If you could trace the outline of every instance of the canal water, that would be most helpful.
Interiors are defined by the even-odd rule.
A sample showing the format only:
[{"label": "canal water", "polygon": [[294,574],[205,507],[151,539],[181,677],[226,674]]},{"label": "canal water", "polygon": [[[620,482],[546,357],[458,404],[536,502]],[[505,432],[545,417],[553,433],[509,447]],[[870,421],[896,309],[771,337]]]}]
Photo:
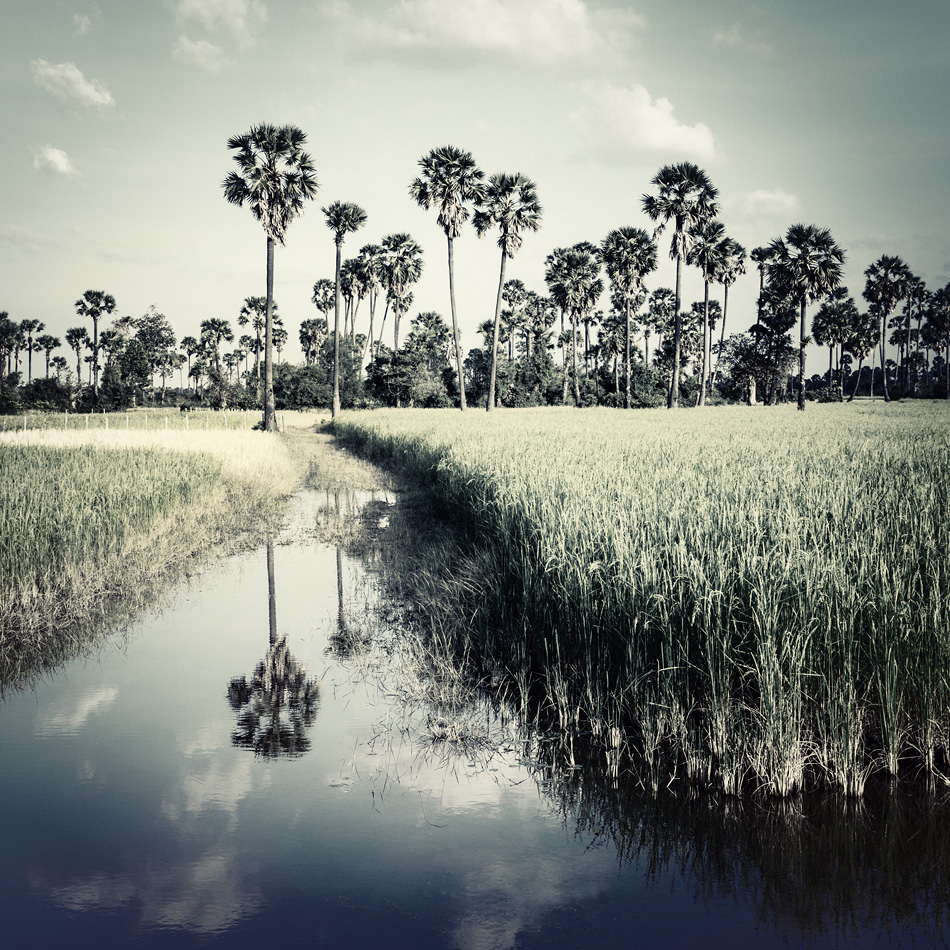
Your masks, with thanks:
[{"label": "canal water", "polygon": [[[419,671],[404,646],[403,609],[382,595],[372,547],[355,554],[315,541],[309,527],[332,496],[308,491],[298,496],[285,532],[260,549],[231,558],[182,585],[128,629],[110,634],[96,650],[0,703],[0,906],[4,947],[442,947],[469,950],[540,947],[926,947],[946,944],[950,828],[938,793],[920,800],[898,800],[884,790],[861,806],[832,801],[736,804],[673,792],[657,802],[582,768],[567,774],[547,766],[542,741],[525,736],[487,701],[466,711],[465,743],[446,742],[446,725],[417,699]],[[365,495],[383,534],[392,496]]]}]

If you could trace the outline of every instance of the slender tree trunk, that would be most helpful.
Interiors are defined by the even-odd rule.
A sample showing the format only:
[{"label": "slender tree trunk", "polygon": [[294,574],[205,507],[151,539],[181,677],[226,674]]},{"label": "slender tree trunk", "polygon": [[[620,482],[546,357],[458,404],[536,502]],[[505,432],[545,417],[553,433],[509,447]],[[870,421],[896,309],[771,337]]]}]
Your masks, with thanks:
[{"label": "slender tree trunk", "polygon": [[853,401],[857,393],[860,383],[861,375],[861,371],[863,367],[863,356],[859,356],[858,366],[856,376],[856,380],[852,392],[848,398],[847,403]]},{"label": "slender tree trunk", "polygon": [[464,381],[463,362],[460,344],[457,316],[454,277],[454,244],[452,236],[447,236],[450,301],[454,347],[456,360],[460,398],[460,410],[464,412],[467,408],[467,404]]},{"label": "slender tree trunk", "polygon": [[339,324],[341,295],[340,288],[342,241],[342,236],[336,240],[335,271],[335,301],[333,375],[333,386],[332,395],[331,418],[335,418],[340,412],[339,356]]},{"label": "slender tree trunk", "polygon": [[370,311],[368,332],[361,360],[361,373],[367,362],[370,351],[373,344],[373,337],[374,317],[377,295],[374,291],[370,291],[369,302]]},{"label": "slender tree trunk", "polygon": [[703,334],[703,352],[701,380],[698,405],[705,406],[706,398],[707,380],[708,370],[710,363],[710,340],[709,317],[709,281],[704,278],[704,311]]},{"label": "slender tree trunk", "polygon": [[886,369],[886,323],[888,315],[887,310],[882,310],[880,348],[883,390],[885,403],[889,403],[891,400],[889,392]]},{"label": "slender tree trunk", "polygon": [[805,370],[806,326],[805,320],[806,306],[805,298],[803,295],[800,304],[800,342],[799,365],[799,379],[798,408],[801,412],[805,410]]},{"label": "slender tree trunk", "polygon": [[274,240],[268,234],[267,241],[266,292],[265,331],[264,346],[264,404],[263,425],[265,431],[276,431],[276,414],[273,384],[273,346],[272,325],[274,262]]},{"label": "slender tree trunk", "polygon": [[681,290],[681,257],[677,254],[676,261],[674,334],[674,355],[671,381],[668,396],[668,409],[679,408],[679,384],[681,337],[681,317],[680,312]]},{"label": "slender tree trunk", "polygon": [[631,409],[631,305],[630,294],[629,290],[625,296],[625,353],[624,358],[625,388],[624,405],[626,409]]},{"label": "slender tree trunk", "polygon": [[577,310],[572,308],[571,325],[572,332],[571,336],[573,385],[572,385],[575,407],[579,406],[580,402],[578,372],[577,367]]},{"label": "slender tree trunk", "polygon": [[723,283],[723,298],[722,321],[719,350],[717,353],[710,384],[710,395],[715,394],[715,386],[717,381],[719,365],[724,345],[724,341],[728,301],[729,283]]},{"label": "slender tree trunk", "polygon": [[488,399],[486,408],[488,412],[494,410],[494,404],[496,388],[497,360],[499,338],[501,305],[506,266],[506,251],[502,249],[500,272],[493,326],[493,336]]},{"label": "slender tree trunk", "polygon": [[378,359],[379,353],[379,349],[382,343],[386,320],[390,306],[390,299],[387,293],[383,317],[380,326],[379,336],[376,345],[376,356]]}]

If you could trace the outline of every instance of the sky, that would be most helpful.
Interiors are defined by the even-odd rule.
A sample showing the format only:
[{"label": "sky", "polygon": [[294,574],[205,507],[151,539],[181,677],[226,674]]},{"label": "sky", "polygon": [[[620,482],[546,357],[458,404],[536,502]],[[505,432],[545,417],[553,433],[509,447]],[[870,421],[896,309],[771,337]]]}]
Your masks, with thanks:
[{"label": "sky", "polygon": [[[292,341],[284,357],[299,360],[298,323],[318,315],[310,300],[315,280],[333,275],[334,245],[320,208],[338,199],[357,203],[367,211],[367,225],[344,244],[345,257],[391,233],[408,232],[423,246],[425,266],[409,315],[432,309],[450,318],[445,239],[434,212],[420,209],[407,193],[422,156],[447,143],[470,151],[485,173],[520,172],[534,181],[543,209],[542,230],[528,235],[506,274],[543,294],[544,259],[554,248],[601,240],[614,227],[652,228],[640,200],[662,165],[689,160],[703,167],[719,191],[725,231],[750,251],[801,222],[827,228],[846,253],[845,282],[859,303],[866,267],[883,254],[900,256],[932,291],[950,282],[950,120],[950,3],[946,0],[814,0],[742,2],[738,0],[340,0],[0,0],[0,121],[5,132],[0,158],[0,306],[13,320],[39,319],[54,336],[82,323],[73,304],[89,288],[113,294],[119,315],[141,316],[151,304],[168,316],[178,336],[199,334],[200,321],[214,316],[235,322],[245,297],[265,294],[265,236],[248,209],[227,204],[220,184],[234,165],[226,140],[263,121],[304,130],[321,187],[276,252],[275,295]],[[500,257],[493,233],[479,239],[470,227],[455,244],[458,307],[463,349],[481,345],[476,326],[493,315]],[[730,293],[727,333],[747,330],[753,322],[759,280],[752,264]],[[660,268],[646,281],[648,289],[674,284],[668,232],[660,238]],[[703,297],[697,268],[684,271],[684,304]]]}]

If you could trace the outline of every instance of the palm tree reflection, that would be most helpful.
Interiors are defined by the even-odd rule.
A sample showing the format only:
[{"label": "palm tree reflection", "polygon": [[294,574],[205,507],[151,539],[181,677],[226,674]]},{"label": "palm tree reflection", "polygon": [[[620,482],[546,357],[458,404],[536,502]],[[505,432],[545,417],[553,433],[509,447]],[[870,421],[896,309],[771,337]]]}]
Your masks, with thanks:
[{"label": "palm tree reflection", "polygon": [[306,731],[314,722],[319,706],[319,687],[316,680],[306,678],[306,668],[293,657],[289,650],[286,636],[277,637],[276,601],[273,540],[269,539],[267,545],[269,620],[269,648],[264,658],[256,667],[250,680],[243,676],[232,678],[228,687],[228,702],[238,715],[236,726],[230,738],[236,747],[248,749],[265,758],[297,757],[305,753],[311,745]]}]

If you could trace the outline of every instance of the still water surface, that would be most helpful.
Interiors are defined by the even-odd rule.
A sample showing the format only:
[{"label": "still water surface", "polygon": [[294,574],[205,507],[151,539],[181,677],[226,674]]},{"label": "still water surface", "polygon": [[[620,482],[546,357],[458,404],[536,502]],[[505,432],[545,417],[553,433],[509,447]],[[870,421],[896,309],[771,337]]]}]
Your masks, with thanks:
[{"label": "still water surface", "polygon": [[[695,800],[667,808],[551,794],[551,783],[510,726],[493,723],[494,746],[458,754],[426,739],[425,714],[404,704],[391,657],[394,634],[377,618],[388,611],[363,560],[312,540],[305,529],[327,497],[311,491],[298,497],[289,530],[270,547],[230,559],[179,589],[132,628],[27,692],[8,695],[0,705],[1,908],[4,946],[450,947],[468,950],[520,947],[944,946],[940,922],[947,910],[946,876],[931,867],[948,837],[946,820],[929,812],[882,819],[921,833],[915,866],[921,881],[888,864],[886,831],[864,813],[829,832],[821,815],[811,826],[801,813],[757,820],[724,816],[723,805]],[[282,737],[285,754],[261,755],[269,740],[248,716],[254,669],[274,656],[273,642],[284,636],[308,696]],[[353,654],[340,646],[341,619],[347,632],[375,633],[377,646]],[[859,868],[842,867],[842,855],[858,855]]]}]

